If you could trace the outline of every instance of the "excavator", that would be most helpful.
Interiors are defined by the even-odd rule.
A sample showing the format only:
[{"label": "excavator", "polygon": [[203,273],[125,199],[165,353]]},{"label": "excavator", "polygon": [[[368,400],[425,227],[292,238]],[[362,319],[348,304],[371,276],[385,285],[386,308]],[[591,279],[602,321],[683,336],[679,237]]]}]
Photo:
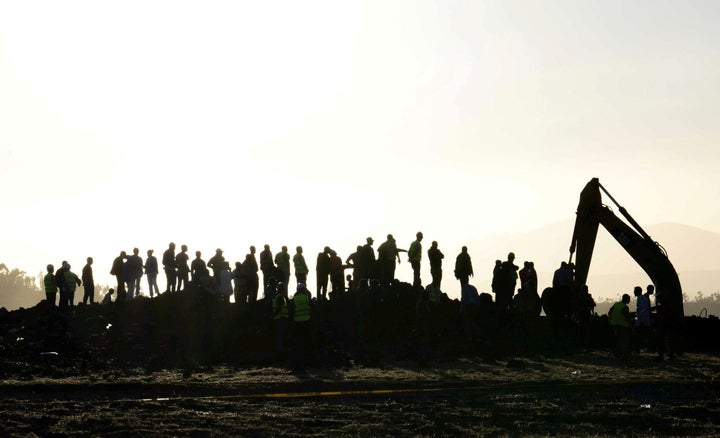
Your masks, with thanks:
[{"label": "excavator", "polygon": [[[592,178],[581,192],[576,215],[577,215],[571,243],[569,263],[572,263],[573,254],[576,254],[574,282],[579,288],[586,284],[599,225],[603,226],[648,275],[655,286],[657,296],[661,296],[665,303],[675,316],[683,317],[683,301],[681,285],[678,276],[663,247],[649,236],[623,207],[614,199],[597,178]],[[558,301],[543,295],[543,304],[546,314],[559,316],[560,309],[550,303]],[[618,208],[620,213],[632,226],[628,225],[615,215],[610,207],[602,203],[601,190]],[[563,308],[569,308],[566,304]]]}]

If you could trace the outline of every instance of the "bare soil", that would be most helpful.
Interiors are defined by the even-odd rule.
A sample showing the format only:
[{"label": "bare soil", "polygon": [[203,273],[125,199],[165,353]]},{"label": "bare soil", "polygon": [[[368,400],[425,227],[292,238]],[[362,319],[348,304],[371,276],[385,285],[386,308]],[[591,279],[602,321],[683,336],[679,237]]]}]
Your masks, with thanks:
[{"label": "bare soil", "polygon": [[650,354],[635,355],[630,362],[621,362],[605,351],[588,351],[559,357],[511,358],[495,361],[470,356],[427,363],[400,362],[374,367],[353,364],[340,368],[313,368],[295,372],[279,367],[254,367],[206,366],[190,371],[131,368],[98,375],[89,370],[63,377],[35,377],[24,375],[7,375],[0,385],[0,424],[3,436],[460,436],[720,436],[720,357],[714,353],[686,353],[673,361],[653,362]]}]

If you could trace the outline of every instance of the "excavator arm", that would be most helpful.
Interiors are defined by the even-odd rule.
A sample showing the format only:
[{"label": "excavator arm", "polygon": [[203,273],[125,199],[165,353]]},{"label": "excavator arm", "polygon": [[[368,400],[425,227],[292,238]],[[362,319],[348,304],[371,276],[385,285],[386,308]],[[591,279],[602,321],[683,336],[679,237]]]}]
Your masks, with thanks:
[{"label": "excavator arm", "polygon": [[[581,192],[570,250],[570,261],[576,252],[575,271],[575,282],[579,287],[586,283],[599,225],[603,226],[648,275],[655,286],[657,295],[662,294],[668,307],[678,316],[683,316],[683,302],[681,285],[676,271],[663,248],[649,236],[614,198],[606,191],[597,178],[593,178]],[[621,213],[633,227],[620,220],[608,206],[602,204],[601,190],[618,206]]]}]

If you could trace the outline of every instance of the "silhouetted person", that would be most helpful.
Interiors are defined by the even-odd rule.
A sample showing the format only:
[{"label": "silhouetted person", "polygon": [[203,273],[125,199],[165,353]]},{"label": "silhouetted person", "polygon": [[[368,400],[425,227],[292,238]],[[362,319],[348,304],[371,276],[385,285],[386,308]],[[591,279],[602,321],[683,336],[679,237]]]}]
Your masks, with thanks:
[{"label": "silhouetted person", "polygon": [[81,280],[71,271],[71,267],[69,263],[65,262],[63,264],[63,271],[64,281],[60,296],[60,310],[68,310],[74,308],[74,296],[76,288],[82,284]]},{"label": "silhouetted person", "polygon": [[532,262],[526,261],[523,264],[523,268],[519,271],[520,287],[525,291],[532,295],[537,295],[537,274],[535,270]]},{"label": "silhouetted person", "polygon": [[370,237],[366,237],[366,244],[362,246],[361,256],[357,258],[360,263],[356,266],[356,271],[359,271],[357,279],[360,282],[376,278],[376,261],[375,252],[372,246],[375,241]]},{"label": "silhouetted person", "polygon": [[305,259],[303,255],[303,249],[301,246],[297,246],[295,255],[293,257],[293,261],[295,274],[297,283],[300,284],[300,283],[305,284],[309,270],[306,263]]},{"label": "silhouetted person", "polygon": [[312,310],[313,304],[310,293],[302,282],[297,285],[297,290],[292,300],[293,304],[292,321],[293,319],[293,332],[295,339],[295,344],[297,349],[296,356],[300,366],[304,365],[310,352],[313,336]]},{"label": "silhouetted person", "polygon": [[678,328],[680,316],[676,313],[675,309],[665,298],[665,294],[659,291],[656,298],[656,304],[657,316],[656,320],[657,350],[658,356],[653,360],[658,361],[663,361],[667,353],[670,360],[673,360],[677,351]]},{"label": "silhouetted person", "polygon": [[221,269],[220,276],[220,281],[218,285],[218,289],[220,294],[220,301],[225,303],[229,302],[229,298],[233,293],[233,284],[232,286],[233,275],[230,269],[230,264],[226,261]]},{"label": "silhouetted person", "polygon": [[207,268],[211,269],[213,273],[213,277],[215,278],[216,282],[219,282],[219,275],[222,268],[225,262],[225,259],[223,255],[223,249],[217,248],[214,256],[209,259],[207,263]]},{"label": "silhouetted person", "polygon": [[234,287],[233,291],[236,305],[241,309],[244,309],[245,304],[247,304],[247,282],[242,266],[242,262],[235,262],[235,269],[232,271],[234,283]]},{"label": "silhouetted person", "polygon": [[511,309],[513,296],[517,282],[518,274],[518,266],[514,265],[515,254],[510,252],[506,261],[502,262],[499,273],[499,284],[497,284],[496,297],[496,302],[498,311],[505,313],[509,312]]},{"label": "silhouetted person", "polygon": [[332,292],[335,294],[341,294],[345,292],[344,269],[342,264],[342,260],[333,249],[330,252],[329,264],[330,274],[330,280],[332,288]]},{"label": "silhouetted person", "polygon": [[290,272],[290,257],[287,246],[282,246],[281,251],[275,255],[274,261],[277,268],[281,271],[283,277],[279,280],[287,286],[289,284]]},{"label": "silhouetted person", "polygon": [[263,251],[261,251],[259,255],[260,269],[263,275],[263,292],[264,296],[267,295],[267,289],[269,281],[275,266],[274,264],[272,252],[271,251],[269,245],[265,244]]},{"label": "silhouetted person", "polygon": [[420,275],[422,254],[422,247],[421,242],[423,238],[422,232],[416,232],[416,240],[412,242],[408,250],[408,258],[411,264],[413,272],[413,286],[421,286],[421,279]]},{"label": "silhouetted person", "polygon": [[160,295],[158,284],[157,286],[157,277],[159,273],[159,268],[157,258],[153,255],[154,251],[152,248],[147,251],[147,256],[144,267],[147,278],[149,290],[149,295],[151,298],[155,296],[155,294]]},{"label": "silhouetted person", "polygon": [[470,255],[468,254],[468,250],[466,246],[463,246],[460,254],[456,258],[454,273],[456,278],[461,282],[461,286],[469,282],[469,277],[472,277],[474,274]]},{"label": "silhouetted person", "polygon": [[119,256],[114,259],[111,269],[110,274],[115,276],[117,281],[117,299],[118,301],[121,297],[124,301],[126,295],[124,273],[124,261],[127,256],[125,251],[121,251]]},{"label": "silhouetted person", "polygon": [[181,252],[176,255],[177,279],[177,290],[180,291],[186,289],[188,285],[190,268],[188,264],[189,259],[189,255],[187,252],[188,249],[186,245],[181,245]]},{"label": "silhouetted person", "polygon": [[480,303],[480,298],[477,289],[472,285],[468,283],[462,283],[461,290],[461,301],[460,310],[463,328],[467,338],[471,340],[475,339],[479,334],[478,320]]},{"label": "silhouetted person", "polygon": [[331,250],[327,245],[322,252],[318,253],[316,261],[316,270],[317,292],[317,298],[322,301],[327,299],[327,290],[330,271],[330,257],[329,255]]},{"label": "silhouetted person", "polygon": [[83,268],[81,274],[82,282],[84,290],[83,304],[94,304],[94,287],[95,289],[92,267],[93,261],[93,257],[88,257],[86,265]]},{"label": "silhouetted person", "polygon": [[493,293],[497,294],[501,287],[502,279],[502,261],[498,259],[495,262],[493,269],[492,276],[491,289]]},{"label": "silhouetted person", "polygon": [[396,262],[400,263],[399,252],[407,252],[406,250],[397,248],[396,241],[391,233],[387,235],[387,240],[378,247],[377,265],[377,275],[382,284],[388,284],[395,279]]},{"label": "silhouetted person", "polygon": [[609,323],[614,332],[616,339],[615,356],[623,360],[628,360],[630,352],[630,325],[631,321],[629,309],[630,297],[628,294],[624,294],[621,300],[613,305],[609,312]]},{"label": "silhouetted person", "polygon": [[195,252],[196,257],[191,263],[191,267],[192,281],[197,284],[200,284],[200,279],[208,276],[209,274],[205,261],[201,257],[202,254],[200,250]]},{"label": "silhouetted person", "polygon": [[352,276],[353,280],[352,285],[348,282],[348,290],[354,291],[357,286],[356,278],[357,280],[359,273],[358,267],[362,262],[360,259],[362,255],[362,246],[358,245],[355,252],[351,253],[346,259],[345,263],[352,266],[353,270]]},{"label": "silhouetted person", "polygon": [[48,304],[48,308],[52,309],[56,307],[56,302],[58,287],[55,279],[54,268],[53,264],[48,264],[46,268],[47,272],[43,279],[44,287],[46,295],[46,299]]},{"label": "silhouetted person", "polygon": [[288,302],[287,287],[285,283],[279,282],[272,298],[272,312],[271,316],[273,325],[274,345],[276,354],[283,353],[288,325],[289,317]]},{"label": "silhouetted person", "polygon": [[111,287],[103,298],[101,302],[101,305],[106,306],[108,306],[112,304],[112,296],[114,292],[114,291]]},{"label": "silhouetted person", "polygon": [[67,292],[65,272],[67,270],[68,262],[64,260],[61,263],[60,268],[57,269],[55,273],[55,281],[59,291],[59,300],[58,305],[61,311],[67,309]]},{"label": "silhouetted person", "polygon": [[246,255],[246,259],[244,264],[249,263],[246,271],[247,275],[248,294],[248,299],[249,303],[253,303],[257,301],[257,297],[259,288],[258,265],[257,261],[255,257],[256,250],[254,246],[250,246],[250,253]]},{"label": "silhouetted person", "polygon": [[440,288],[442,279],[442,262],[444,258],[444,254],[439,250],[437,241],[432,241],[431,247],[428,251],[428,257],[430,265],[431,271],[432,283],[438,288]]},{"label": "silhouetted person", "polygon": [[128,285],[128,295],[130,299],[139,296],[140,282],[143,271],[143,263],[142,259],[139,255],[139,249],[134,247],[132,255],[127,257],[126,266],[126,281]]},{"label": "silhouetted person", "polygon": [[176,272],[175,249],[175,244],[171,242],[167,250],[163,252],[162,262],[164,270],[166,277],[166,292],[170,291],[172,292],[176,291]]}]

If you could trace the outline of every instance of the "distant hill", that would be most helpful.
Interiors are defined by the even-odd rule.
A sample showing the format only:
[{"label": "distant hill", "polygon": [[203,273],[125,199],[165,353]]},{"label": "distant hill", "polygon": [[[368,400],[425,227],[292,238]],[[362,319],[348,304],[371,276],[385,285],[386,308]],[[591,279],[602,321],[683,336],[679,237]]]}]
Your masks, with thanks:
[{"label": "distant hill", "polygon": [[[574,219],[549,225],[526,233],[498,235],[470,242],[469,247],[477,274],[476,283],[484,290],[488,289],[494,259],[505,259],[509,251],[516,252],[516,264],[521,266],[524,260],[533,261],[538,272],[541,288],[551,285],[552,274],[562,261],[568,259],[570,242],[574,225]],[[678,273],[685,294],[692,298],[699,290],[707,295],[720,291],[720,234],[695,227],[676,223],[664,223],[645,227],[645,231],[665,248]],[[601,225],[588,278],[588,284],[595,296],[615,296],[621,292],[627,292],[635,285],[644,285],[650,283],[647,275],[610,235]]]}]

